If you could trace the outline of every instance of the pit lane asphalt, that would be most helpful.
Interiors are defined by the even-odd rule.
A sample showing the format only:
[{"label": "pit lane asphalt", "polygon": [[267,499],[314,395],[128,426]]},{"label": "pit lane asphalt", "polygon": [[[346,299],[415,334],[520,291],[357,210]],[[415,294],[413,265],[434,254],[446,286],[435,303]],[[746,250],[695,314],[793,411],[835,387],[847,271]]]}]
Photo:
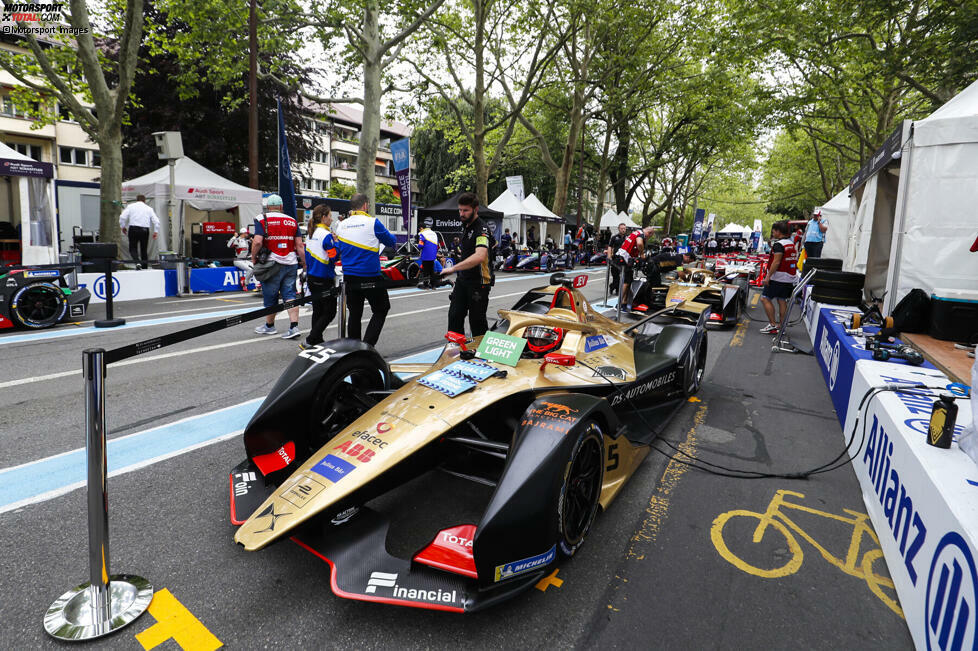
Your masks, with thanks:
[{"label": "pit lane asphalt", "polygon": [[[145,575],[159,589],[166,588],[228,648],[439,648],[461,645],[471,648],[840,648],[910,648],[906,625],[874,597],[863,581],[844,575],[806,546],[805,564],[797,574],[773,581],[746,574],[721,558],[710,540],[710,525],[717,514],[737,508],[762,511],[778,487],[801,491],[821,509],[840,514],[842,508],[863,510],[857,484],[848,468],[805,482],[723,479],[692,470],[683,473],[653,452],[607,512],[599,515],[587,543],[575,558],[557,563],[564,584],[530,592],[483,613],[462,616],[343,600],[330,594],[328,567],[290,542],[251,555],[235,548],[227,518],[227,472],[243,455],[237,437],[110,479],[111,570]],[[768,341],[752,326],[711,332],[707,377],[698,402],[685,406],[663,433],[678,443],[690,438],[711,461],[769,469],[810,467],[837,454],[843,442],[830,400],[812,357],[770,355]],[[295,352],[295,343],[252,335],[252,322],[158,352],[165,353],[250,340],[244,344],[108,370],[108,420],[111,437],[262,396]],[[0,544],[5,551],[0,586],[0,634],[7,648],[63,648],[44,634],[40,621],[51,600],[88,577],[84,491],[77,491],[0,515]],[[6,387],[0,390],[0,469],[78,447],[81,443],[81,378],[72,376]],[[81,349],[94,345],[114,347],[202,322],[187,323],[23,344],[0,345],[4,382],[77,369]],[[393,301],[392,314],[415,312],[389,321],[378,347],[389,358],[437,345],[446,320],[447,295],[421,294]],[[212,306],[211,302],[183,300],[122,304],[121,316]],[[141,649],[134,635],[155,624],[148,614],[124,631],[87,647]],[[540,276],[496,286],[492,308],[508,307],[516,297],[501,297],[542,283]],[[818,540],[843,553],[848,534],[827,530]],[[597,275],[584,293],[593,299],[601,292]],[[225,297],[251,307],[256,298]],[[780,558],[785,550],[766,550]],[[172,640],[161,648],[179,648]]]}]

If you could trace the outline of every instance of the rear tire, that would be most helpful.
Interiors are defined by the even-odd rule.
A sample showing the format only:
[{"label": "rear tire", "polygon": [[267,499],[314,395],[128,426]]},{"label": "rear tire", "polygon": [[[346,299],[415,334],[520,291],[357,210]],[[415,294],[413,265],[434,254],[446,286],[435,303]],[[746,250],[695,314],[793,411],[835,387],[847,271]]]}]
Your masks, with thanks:
[{"label": "rear tire", "polygon": [[697,393],[701,385],[705,372],[706,362],[708,349],[707,346],[707,334],[704,332],[696,350],[690,352],[685,365],[683,385],[685,396],[689,397]]},{"label": "rear tire", "polygon": [[67,311],[67,300],[62,290],[52,283],[42,282],[27,285],[15,292],[10,302],[10,313],[13,321],[22,327],[30,329],[42,329],[50,327],[61,321]]},{"label": "rear tire", "polygon": [[841,271],[843,263],[842,259],[824,258],[806,258],[804,266],[805,273],[812,269],[820,269]]},{"label": "rear tire", "polygon": [[565,556],[572,556],[582,545],[591,526],[599,505],[599,500],[603,479],[605,453],[604,448],[604,436],[598,424],[592,420],[584,423],[577,441],[574,446],[566,467],[564,479],[558,498],[558,547]]},{"label": "rear tire", "polygon": [[846,306],[857,306],[861,304],[862,300],[862,289],[846,289],[824,288],[816,286],[811,295],[812,300],[818,303],[822,303]]},{"label": "rear tire", "polygon": [[819,269],[814,276],[813,281],[815,289],[844,290],[862,290],[865,282],[865,275],[860,273]]}]

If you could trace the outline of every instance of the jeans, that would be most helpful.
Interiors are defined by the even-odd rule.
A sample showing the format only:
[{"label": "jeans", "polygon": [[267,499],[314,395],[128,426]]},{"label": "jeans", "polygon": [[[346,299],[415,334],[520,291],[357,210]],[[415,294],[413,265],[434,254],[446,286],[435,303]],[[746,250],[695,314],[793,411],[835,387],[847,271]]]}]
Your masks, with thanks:
[{"label": "jeans", "polygon": [[457,282],[451,294],[448,321],[448,331],[464,334],[465,330],[465,318],[467,313],[473,338],[484,335],[488,328],[486,312],[487,311],[491,286]]},{"label": "jeans", "polygon": [[385,284],[387,279],[383,276],[369,277],[362,277],[345,275],[344,280],[346,291],[348,315],[347,337],[355,339],[361,339],[361,322],[363,311],[364,299],[369,303],[372,314],[362,341],[373,346],[377,343],[390,308],[390,304],[386,287],[378,287],[361,289],[360,285],[370,283]]},{"label": "jeans", "polygon": [[805,241],[804,245],[804,249],[806,253],[808,258],[820,258],[824,242]]},{"label": "jeans", "polygon": [[[312,320],[310,330],[305,341],[310,345],[315,345],[324,342],[323,333],[335,317],[337,309],[337,299],[335,296],[312,301]],[[322,278],[308,275],[307,281],[310,292],[314,295],[335,287],[335,278]]]},{"label": "jeans", "polygon": [[272,277],[262,283],[263,306],[270,307],[276,304],[281,293],[282,302],[296,299],[296,280],[298,264],[286,265],[277,263],[277,273]]}]

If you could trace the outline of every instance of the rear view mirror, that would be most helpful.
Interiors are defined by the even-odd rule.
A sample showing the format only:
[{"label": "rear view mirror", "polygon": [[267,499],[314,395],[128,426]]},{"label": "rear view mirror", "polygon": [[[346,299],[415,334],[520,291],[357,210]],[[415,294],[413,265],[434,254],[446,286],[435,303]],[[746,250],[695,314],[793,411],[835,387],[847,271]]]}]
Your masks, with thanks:
[{"label": "rear view mirror", "polygon": [[460,349],[464,351],[467,350],[466,346],[467,338],[464,334],[451,331],[446,333],[445,338],[449,341],[459,345]]},{"label": "rear view mirror", "polygon": [[573,354],[549,353],[544,356],[544,360],[540,370],[543,371],[548,363],[560,366],[574,366],[576,363],[576,358]]}]

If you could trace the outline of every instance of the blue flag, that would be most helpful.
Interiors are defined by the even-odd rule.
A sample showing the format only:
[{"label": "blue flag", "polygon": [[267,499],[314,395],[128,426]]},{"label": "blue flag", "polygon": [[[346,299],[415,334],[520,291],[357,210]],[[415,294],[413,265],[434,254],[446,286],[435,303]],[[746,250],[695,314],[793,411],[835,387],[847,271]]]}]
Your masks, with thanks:
[{"label": "blue flag", "polygon": [[692,239],[693,242],[699,242],[703,236],[703,231],[705,216],[705,209],[697,209],[695,212],[695,217],[693,226]]},{"label": "blue flag", "polygon": [[277,100],[278,116],[278,193],[283,201],[283,213],[296,219],[296,204],[294,188],[284,122],[284,116],[282,112],[280,100]]},{"label": "blue flag", "polygon": [[402,217],[404,230],[409,230],[411,202],[410,152],[410,145],[408,137],[404,139],[392,142],[390,146],[394,163],[395,174],[398,184],[402,210]]}]

